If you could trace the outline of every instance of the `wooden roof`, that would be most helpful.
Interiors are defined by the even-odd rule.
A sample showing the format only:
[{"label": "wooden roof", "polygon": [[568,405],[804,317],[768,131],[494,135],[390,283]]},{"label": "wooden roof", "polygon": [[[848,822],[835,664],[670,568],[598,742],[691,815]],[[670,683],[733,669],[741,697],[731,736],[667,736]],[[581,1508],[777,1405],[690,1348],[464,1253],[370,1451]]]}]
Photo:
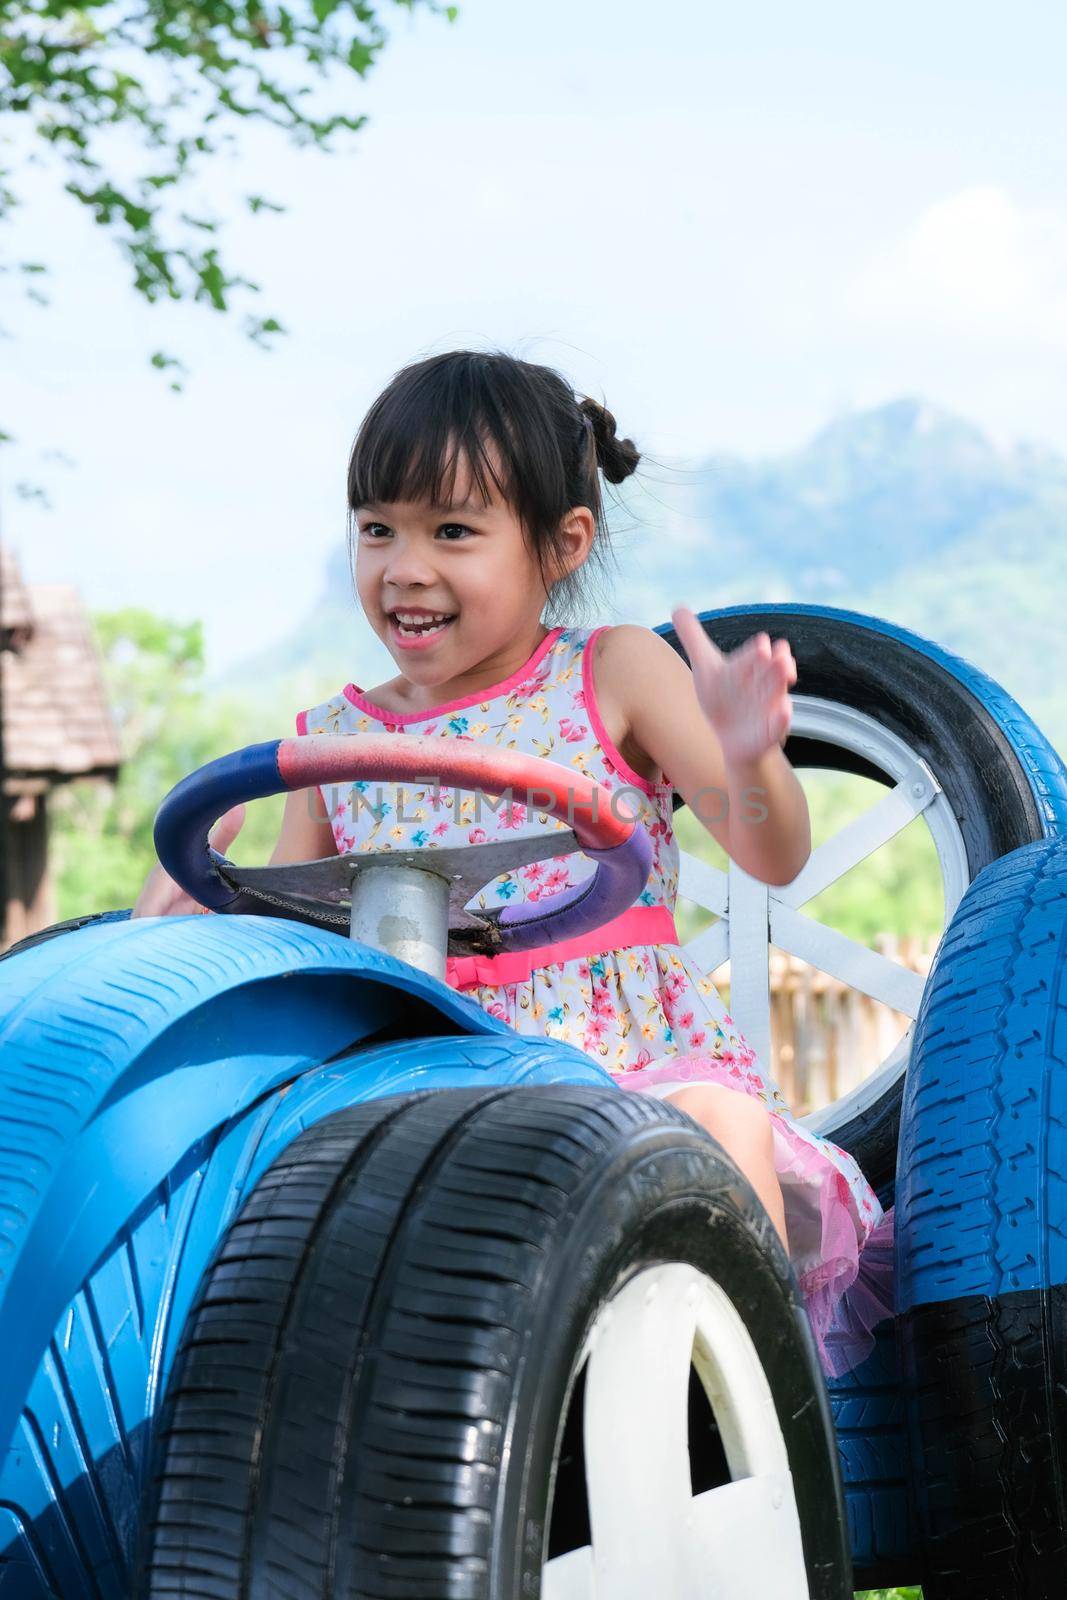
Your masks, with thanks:
[{"label": "wooden roof", "polygon": [[20,649],[33,631],[29,598],[13,553],[4,546],[0,548],[0,598],[2,605],[0,612],[0,629],[3,635],[3,643],[6,647]]},{"label": "wooden roof", "polygon": [[110,711],[101,666],[88,617],[76,588],[65,584],[23,586],[13,558],[4,551],[3,588],[3,621],[15,650],[0,651],[3,673],[4,749],[10,791],[17,793],[83,777],[115,778],[121,759],[118,734]]}]

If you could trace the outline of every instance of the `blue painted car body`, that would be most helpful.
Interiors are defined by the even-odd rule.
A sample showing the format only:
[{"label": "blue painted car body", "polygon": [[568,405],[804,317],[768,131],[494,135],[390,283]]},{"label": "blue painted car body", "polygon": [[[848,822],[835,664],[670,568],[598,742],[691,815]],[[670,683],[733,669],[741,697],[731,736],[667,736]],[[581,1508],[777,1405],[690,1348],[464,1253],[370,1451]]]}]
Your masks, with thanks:
[{"label": "blue painted car body", "polygon": [[[9,1444],[0,1476],[0,1573],[20,1596],[121,1596],[128,1591],[150,1430],[193,1296],[210,1255],[245,1195],[277,1154],[310,1122],[362,1099],[482,1083],[577,1082],[612,1087],[611,1077],[582,1052],[554,1042],[528,1041],[447,986],[379,952],[301,924],[266,917],[193,917],[91,925],[0,963],[0,1320],[3,1331],[0,1425]],[[376,1045],[374,1035],[395,1028],[425,1033]]]},{"label": "blue painted car body", "polygon": [[[151,1434],[183,1325],[205,1266],[234,1213],[271,1161],[310,1123],[358,1100],[473,1084],[584,1083],[615,1089],[612,1078],[584,1053],[556,1042],[526,1039],[445,985],[385,955],[309,926],[263,916],[96,922],[0,962],[0,1435],[6,1446],[0,1477],[0,1591],[29,1600],[118,1600],[129,1593]],[[830,1385],[857,1569],[905,1564],[915,1548],[893,1328],[889,1324],[864,1369]],[[815,606],[761,609],[762,613],[846,617],[934,653],[998,719],[1026,762],[1048,838],[1067,833],[1067,773],[1039,731],[996,683],[931,644],[877,619]],[[906,1277],[906,1294],[921,1294],[924,1278],[916,1271]],[[733,607],[704,616],[742,615],[754,607]]]}]

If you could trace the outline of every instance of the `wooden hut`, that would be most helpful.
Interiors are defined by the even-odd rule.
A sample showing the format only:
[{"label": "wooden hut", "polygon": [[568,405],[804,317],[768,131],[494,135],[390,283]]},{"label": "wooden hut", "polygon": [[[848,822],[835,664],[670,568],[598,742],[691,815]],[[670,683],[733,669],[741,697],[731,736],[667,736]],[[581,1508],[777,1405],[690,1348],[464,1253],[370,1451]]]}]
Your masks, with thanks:
[{"label": "wooden hut", "polygon": [[0,668],[2,675],[5,828],[0,831],[0,848],[6,841],[7,939],[11,943],[57,919],[47,867],[48,839],[47,804],[52,788],[75,779],[116,780],[120,764],[119,738],[109,707],[90,622],[76,589],[67,585],[25,585],[13,554],[0,547]]}]

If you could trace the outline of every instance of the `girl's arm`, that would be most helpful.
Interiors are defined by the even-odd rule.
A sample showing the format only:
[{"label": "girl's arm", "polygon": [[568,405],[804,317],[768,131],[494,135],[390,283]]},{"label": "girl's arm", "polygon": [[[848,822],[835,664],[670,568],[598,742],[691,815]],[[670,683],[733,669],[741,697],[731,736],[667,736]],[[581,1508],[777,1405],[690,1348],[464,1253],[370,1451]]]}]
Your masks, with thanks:
[{"label": "girl's arm", "polygon": [[[768,884],[783,885],[797,877],[811,852],[809,812],[804,792],[781,748],[788,731],[788,714],[782,727],[781,688],[775,693],[774,682],[795,681],[795,668],[775,667],[767,680],[771,688],[751,693],[748,677],[764,682],[762,662],[769,666],[773,657],[755,639],[740,648],[747,653],[720,683],[721,722],[736,753],[730,755],[700,702],[691,668],[660,635],[638,625],[619,625],[601,633],[594,680],[613,704],[632,742],[658,766],[727,854],[751,875]],[[684,645],[699,649],[690,629],[678,629]],[[763,721],[764,709],[773,714]]]},{"label": "girl's arm", "polygon": [[298,790],[289,792],[286,797],[282,823],[277,844],[267,864],[271,866],[317,860],[337,854],[336,845],[320,789]]}]

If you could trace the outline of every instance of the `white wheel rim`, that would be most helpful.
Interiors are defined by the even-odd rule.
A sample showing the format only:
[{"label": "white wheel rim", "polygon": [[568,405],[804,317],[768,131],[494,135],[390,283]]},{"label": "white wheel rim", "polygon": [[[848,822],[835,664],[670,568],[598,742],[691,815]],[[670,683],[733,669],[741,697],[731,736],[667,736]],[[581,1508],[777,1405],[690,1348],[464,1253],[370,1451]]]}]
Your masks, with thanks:
[{"label": "white wheel rim", "polygon": [[[848,749],[866,758],[892,778],[894,786],[863,813],[815,848],[798,877],[782,887],[764,884],[731,861],[727,872],[713,867],[687,852],[680,852],[679,893],[722,919],[682,947],[690,958],[709,974],[730,959],[730,1014],[762,1062],[769,1067],[771,1055],[770,947],[776,946],[914,1020],[918,1013],[926,978],[801,912],[804,904],[878,850],[919,815],[933,838],[942,880],[946,927],[970,882],[965,843],[950,804],[927,763],[899,737],[862,712],[819,697],[795,696],[791,733]],[[909,1028],[888,1059],[853,1092],[835,1104],[836,1118],[864,1110],[905,1067],[913,1029]],[[802,1121],[827,1118],[825,1108]]]},{"label": "white wheel rim", "polygon": [[[552,1558],[542,1568],[542,1600],[642,1600],[661,1595],[680,1600],[808,1600],[799,1518],[785,1442],[766,1375],[745,1324],[722,1287],[690,1264],[672,1263],[647,1268],[630,1279],[600,1310],[581,1351],[575,1372],[587,1364],[583,1429],[591,1544]],[[718,1425],[731,1474],[730,1483],[692,1495],[688,1441],[688,1396],[691,1365],[696,1367]]]}]

